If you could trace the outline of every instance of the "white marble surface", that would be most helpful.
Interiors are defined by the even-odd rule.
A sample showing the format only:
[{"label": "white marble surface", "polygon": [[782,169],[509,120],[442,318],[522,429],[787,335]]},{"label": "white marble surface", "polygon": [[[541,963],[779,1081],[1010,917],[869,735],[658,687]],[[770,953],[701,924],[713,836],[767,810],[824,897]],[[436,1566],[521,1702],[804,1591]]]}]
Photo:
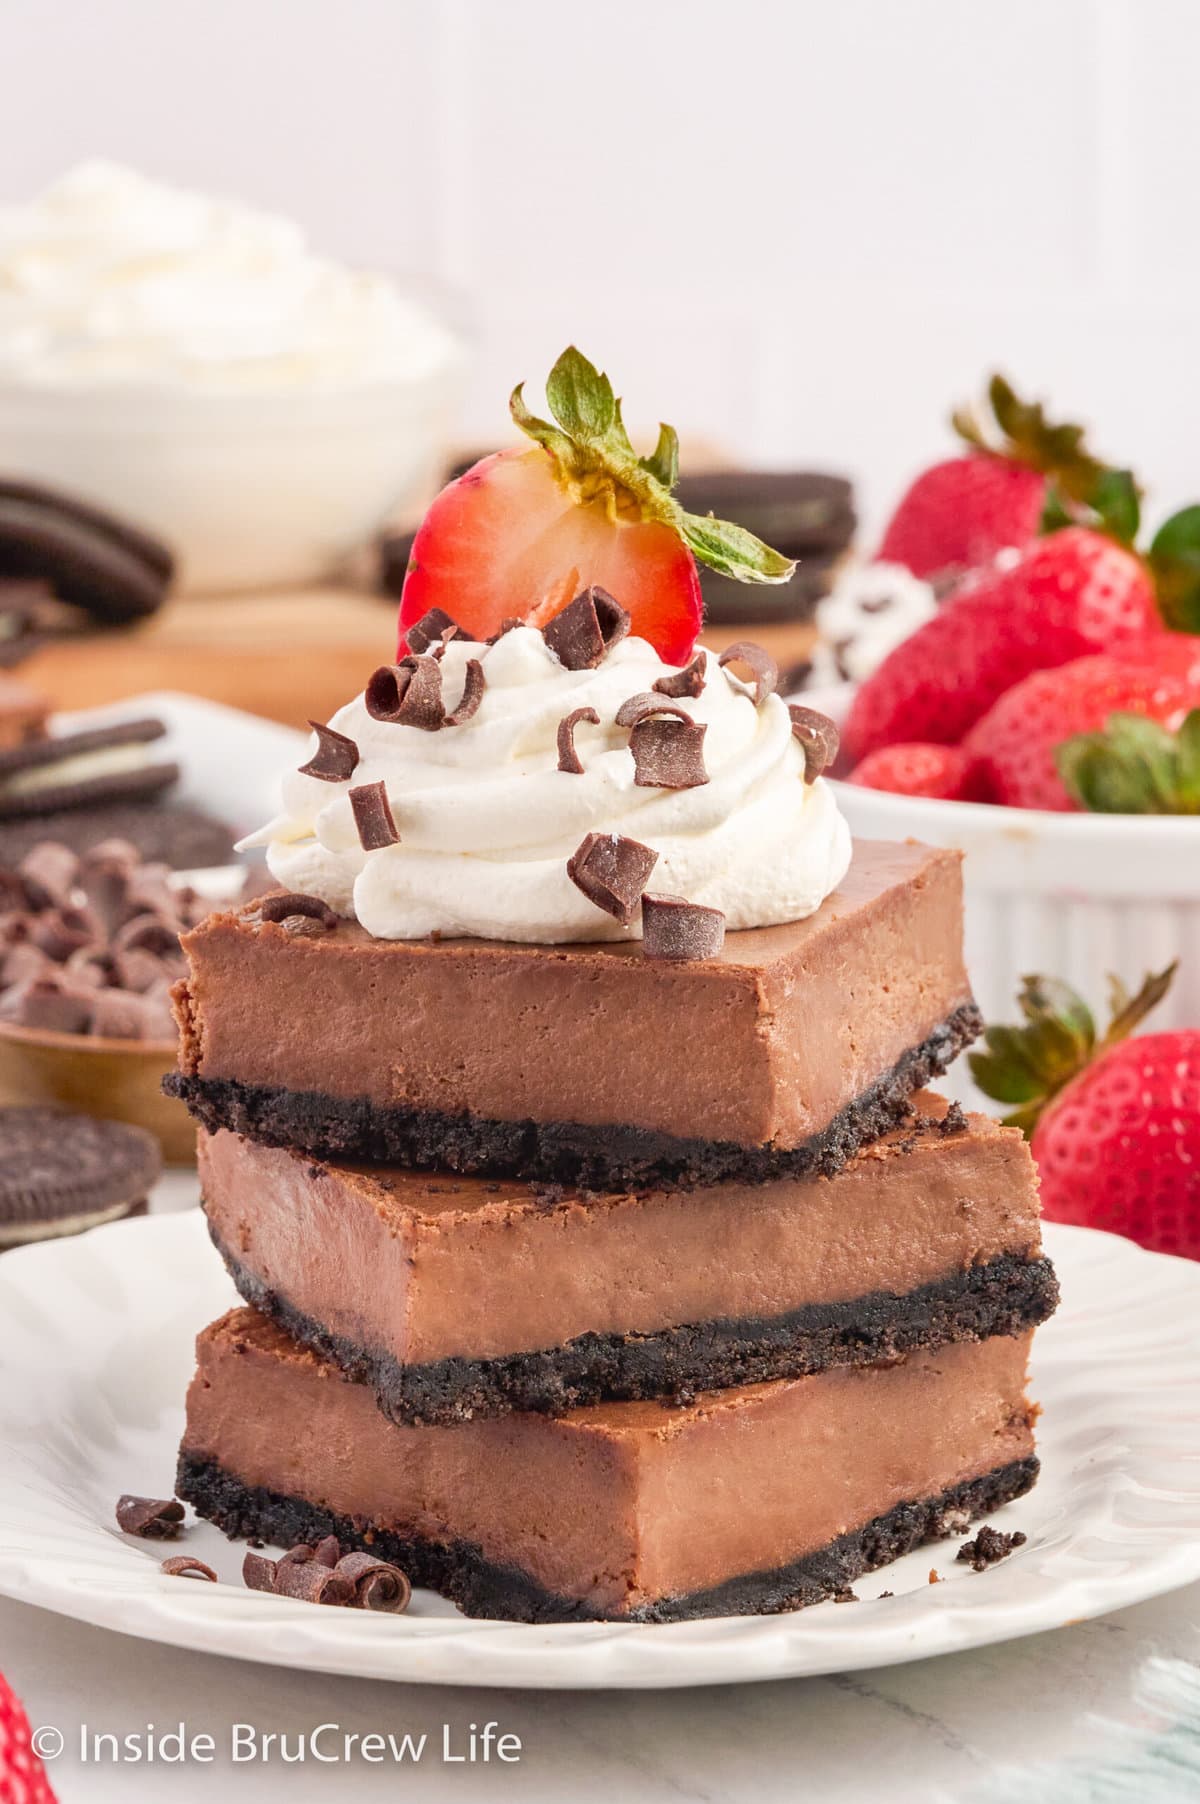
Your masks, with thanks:
[{"label": "white marble surface", "polygon": [[[696,1801],[845,1804],[975,1799],[981,1804],[1104,1799],[1179,1800],[1200,1796],[1200,1764],[1187,1777],[1179,1762],[1200,1759],[1200,1608],[1200,1585],[1104,1619],[978,1652],[865,1674],[674,1693],[538,1693],[408,1687],[289,1673],[136,1642],[0,1599],[0,1663],[24,1697],[34,1724],[63,1728],[70,1745],[51,1770],[62,1804],[188,1804],[225,1794],[290,1804],[329,1799],[522,1800],[524,1804]],[[222,1749],[233,1721],[297,1736],[326,1721],[350,1732],[428,1732],[430,1744],[419,1766],[234,1764],[222,1753],[213,1765],[82,1767],[76,1754],[81,1717],[94,1730],[120,1733],[174,1725],[182,1717],[193,1733],[208,1731]],[[470,1724],[491,1721],[522,1740],[521,1760],[508,1766],[442,1763],[442,1724],[460,1741]]]}]

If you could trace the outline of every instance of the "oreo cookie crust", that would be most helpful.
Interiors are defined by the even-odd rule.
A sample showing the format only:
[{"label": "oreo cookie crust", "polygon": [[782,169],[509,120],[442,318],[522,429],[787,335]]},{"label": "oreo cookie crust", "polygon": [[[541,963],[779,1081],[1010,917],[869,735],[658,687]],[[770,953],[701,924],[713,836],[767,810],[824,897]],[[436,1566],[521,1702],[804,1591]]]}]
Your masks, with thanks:
[{"label": "oreo cookie crust", "polygon": [[618,1124],[596,1127],[576,1123],[502,1122],[467,1114],[452,1115],[309,1092],[296,1092],[177,1072],[164,1079],[165,1092],[180,1099],[210,1133],[224,1128],[263,1142],[329,1158],[511,1176],[602,1191],[742,1181],[757,1182],[785,1176],[835,1175],[856,1151],[902,1121],[913,1092],[930,1084],[981,1031],[982,1017],[974,1002],[963,1004],[920,1045],[907,1051],[886,1075],[837,1113],[825,1129],[797,1147],[747,1146],[725,1141],[684,1138]]},{"label": "oreo cookie crust", "polygon": [[165,737],[166,729],[162,721],[147,718],[34,740],[0,752],[0,821],[73,810],[107,802],[150,799],[176,783],[180,766],[170,761],[157,762],[139,749]]},{"label": "oreo cookie crust", "polygon": [[148,1192],[162,1169],[159,1142],[143,1128],[40,1107],[0,1109],[0,1250],[44,1239],[68,1235],[125,1216],[144,1206]]},{"label": "oreo cookie crust", "polygon": [[[184,1446],[179,1459],[175,1493],[232,1538],[252,1537],[283,1547],[316,1543],[332,1533],[343,1549],[360,1548],[403,1569],[414,1586],[430,1589],[452,1600],[466,1616],[532,1623],[614,1619],[576,1599],[553,1594],[516,1567],[490,1561],[478,1545],[464,1540],[428,1541],[399,1535],[365,1518],[339,1516],[299,1498],[247,1485],[214,1461],[193,1454]],[[781,1613],[842,1596],[856,1579],[907,1554],[926,1541],[943,1539],[1028,1492],[1036,1482],[1040,1462],[1030,1455],[933,1496],[904,1503],[800,1559],[772,1570],[745,1573],[710,1589],[664,1598],[615,1619],[646,1623],[678,1622],[706,1617]]]}]

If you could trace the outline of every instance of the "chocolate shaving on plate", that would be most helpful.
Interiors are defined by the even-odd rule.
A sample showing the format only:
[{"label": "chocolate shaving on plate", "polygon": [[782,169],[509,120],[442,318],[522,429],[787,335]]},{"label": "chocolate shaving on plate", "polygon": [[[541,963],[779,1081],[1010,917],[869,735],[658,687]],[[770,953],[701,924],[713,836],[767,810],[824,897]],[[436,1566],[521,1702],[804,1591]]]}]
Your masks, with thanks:
[{"label": "chocolate shaving on plate", "polygon": [[411,1599],[412,1587],[406,1575],[401,1569],[366,1552],[354,1551],[338,1559],[336,1575],[353,1586],[353,1606],[377,1612],[400,1614],[406,1610]]},{"label": "chocolate shaving on plate", "polygon": [[790,704],[788,710],[792,725],[792,734],[802,746],[805,757],[805,782],[811,784],[833,763],[839,747],[840,735],[834,722],[816,710],[797,704]]},{"label": "chocolate shaving on plate", "polygon": [[385,783],[379,782],[359,786],[349,790],[349,799],[361,845],[366,852],[380,850],[399,842],[400,838],[389,803]]},{"label": "chocolate shaving on plate", "polygon": [[587,835],[567,864],[567,875],[590,901],[625,925],[629,925],[659,855],[652,849],[631,838],[616,834],[594,832]]},{"label": "chocolate shaving on plate", "polygon": [[405,725],[426,731],[440,730],[446,720],[442,696],[442,674],[439,662],[433,656],[409,655],[396,665],[387,665],[377,668],[368,681],[364,698],[368,713],[373,719],[393,724]]},{"label": "chocolate shaving on plate", "polygon": [[277,1567],[276,1562],[260,1553],[250,1550],[245,1554],[242,1571],[243,1581],[248,1588],[268,1593],[274,1593]]},{"label": "chocolate shaving on plate", "polygon": [[326,725],[310,720],[308,724],[318,737],[318,747],[310,760],[299,768],[300,773],[325,781],[336,782],[348,780],[360,761],[359,750],[354,740]]},{"label": "chocolate shaving on plate", "polygon": [[467,661],[464,690],[456,709],[445,717],[444,724],[448,727],[460,726],[470,720],[477,711],[483,698],[486,682],[482,664],[478,659],[472,658]]},{"label": "chocolate shaving on plate", "polygon": [[310,894],[294,892],[282,892],[267,895],[257,905],[263,922],[282,924],[294,918],[308,919],[317,923],[328,932],[337,928],[339,916],[319,898]]},{"label": "chocolate shaving on plate", "polygon": [[177,1556],[163,1560],[160,1569],[165,1575],[191,1577],[214,1583],[218,1583],[218,1575],[211,1567],[201,1560],[188,1556]]},{"label": "chocolate shaving on plate", "polygon": [[611,648],[628,634],[632,618],[607,591],[596,585],[585,590],[548,622],[543,631],[545,642],[564,667],[571,670],[595,668]]},{"label": "chocolate shaving on plate", "polygon": [[459,636],[461,629],[451,616],[439,607],[434,607],[421,616],[408,630],[406,635],[408,652],[417,655],[432,651],[432,655],[439,656],[451,637]]},{"label": "chocolate shaving on plate", "polygon": [[688,666],[668,676],[658,679],[652,686],[653,692],[673,698],[698,697],[704,689],[707,658],[705,651],[701,648]]},{"label": "chocolate shaving on plate", "polygon": [[725,934],[725,916],[720,910],[691,903],[677,896],[645,893],[642,898],[643,953],[646,958],[669,960],[695,960],[715,957],[722,950]]},{"label": "chocolate shaving on plate", "polygon": [[775,661],[763,647],[752,641],[738,641],[726,647],[719,655],[718,662],[722,669],[731,663],[741,663],[746,665],[752,673],[754,685],[754,699],[756,706],[760,706],[775,689],[778,681],[778,669]]},{"label": "chocolate shaving on plate", "polygon": [[570,774],[584,774],[584,767],[577,752],[574,741],[574,733],[577,725],[584,721],[599,726],[600,718],[596,710],[588,705],[574,710],[559,722],[556,738],[558,757],[558,771]]},{"label": "chocolate shaving on plate", "polygon": [[123,1532],[147,1539],[169,1540],[177,1538],[185,1515],[184,1505],[173,1498],[153,1499],[124,1493],[118,1500],[115,1513],[118,1526]]},{"label": "chocolate shaving on plate", "polygon": [[320,1563],[330,1568],[336,1567],[341,1556],[341,1546],[336,1536],[329,1534],[313,1547],[313,1557]]}]

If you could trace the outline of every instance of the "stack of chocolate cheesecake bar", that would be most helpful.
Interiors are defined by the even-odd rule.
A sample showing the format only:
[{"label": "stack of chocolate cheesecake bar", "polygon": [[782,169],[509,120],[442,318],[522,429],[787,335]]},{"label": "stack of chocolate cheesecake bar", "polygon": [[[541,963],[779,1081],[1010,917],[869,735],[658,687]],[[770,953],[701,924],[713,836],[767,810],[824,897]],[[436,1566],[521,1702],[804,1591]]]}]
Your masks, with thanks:
[{"label": "stack of chocolate cheesecake bar", "polygon": [[466,940],[380,941],[309,896],[283,894],[208,920],[184,939],[191,974],[176,995],[183,1043],[177,1088],[201,1123],[201,1188],[213,1238],[247,1304],[203,1331],[181,1455],[178,1493],[229,1533],[287,1545],[335,1534],[345,1547],[368,1545],[473,1614],[524,1620],[659,1620],[788,1608],[842,1593],[857,1576],[1024,1493],[1038,1471],[1024,1377],[1032,1329],[1054,1309],[1056,1282],[1041,1249],[1034,1169],[1021,1136],[923,1092],[980,1026],[962,962],[959,856],[916,845],[857,844],[847,879],[806,921],[729,934],[716,957],[655,961],[635,942],[543,946]]}]

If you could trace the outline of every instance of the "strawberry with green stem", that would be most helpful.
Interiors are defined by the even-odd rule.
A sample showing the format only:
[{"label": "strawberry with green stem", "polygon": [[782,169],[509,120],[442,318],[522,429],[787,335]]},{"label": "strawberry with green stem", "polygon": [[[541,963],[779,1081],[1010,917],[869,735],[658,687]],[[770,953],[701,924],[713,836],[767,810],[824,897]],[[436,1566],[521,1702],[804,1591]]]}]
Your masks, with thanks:
[{"label": "strawberry with green stem", "polygon": [[745,582],[780,583],[789,580],[795,565],[735,524],[686,513],[671,494],[678,477],[678,440],[673,428],[662,424],[654,451],[639,457],[623,425],[621,405],[608,378],[572,346],[559,357],[545,385],[550,420],[530,412],[520,385],[509,400],[512,419],[534,445],[501,451],[480,461],[436,496],[415,538],[400,605],[400,651],[405,652],[407,630],[430,609],[440,608],[475,639],[487,639],[514,617],[542,627],[583,589],[596,584],[609,592],[632,615],[632,631],[653,644],[668,664],[686,663],[703,619],[696,558],[725,575]]},{"label": "strawberry with green stem", "polygon": [[1004,1120],[1026,1132],[1039,1170],[1043,1213],[1051,1220],[1101,1228],[1125,1235],[1152,1249],[1200,1259],[1200,1032],[1194,1028],[1128,1038],[1168,991],[1175,965],[1146,979],[1135,996],[1111,978],[1112,1019],[1101,1036],[1088,1006],[1069,985],[1050,977],[1026,977],[1018,1000],[1025,1024],[987,1028],[984,1050],[970,1055],[972,1074],[985,1094],[1014,1106]]},{"label": "strawberry with green stem", "polygon": [[1102,813],[1200,815],[1200,708],[1193,708],[1175,730],[1138,714],[1113,713],[1101,730],[1074,736],[1057,747],[1055,757],[1059,774],[1070,796],[1085,810]]},{"label": "strawberry with green stem", "polygon": [[1128,474],[1112,471],[1089,452],[1080,425],[1050,423],[1041,404],[1021,401],[1005,378],[996,373],[988,383],[988,409],[983,416],[968,408],[956,410],[951,420],[967,451],[925,470],[906,491],[887,526],[877,555],[880,560],[902,564],[923,579],[990,565],[1001,550],[1025,547],[1051,524],[1092,523],[1105,511],[1105,493],[1133,486]]}]

